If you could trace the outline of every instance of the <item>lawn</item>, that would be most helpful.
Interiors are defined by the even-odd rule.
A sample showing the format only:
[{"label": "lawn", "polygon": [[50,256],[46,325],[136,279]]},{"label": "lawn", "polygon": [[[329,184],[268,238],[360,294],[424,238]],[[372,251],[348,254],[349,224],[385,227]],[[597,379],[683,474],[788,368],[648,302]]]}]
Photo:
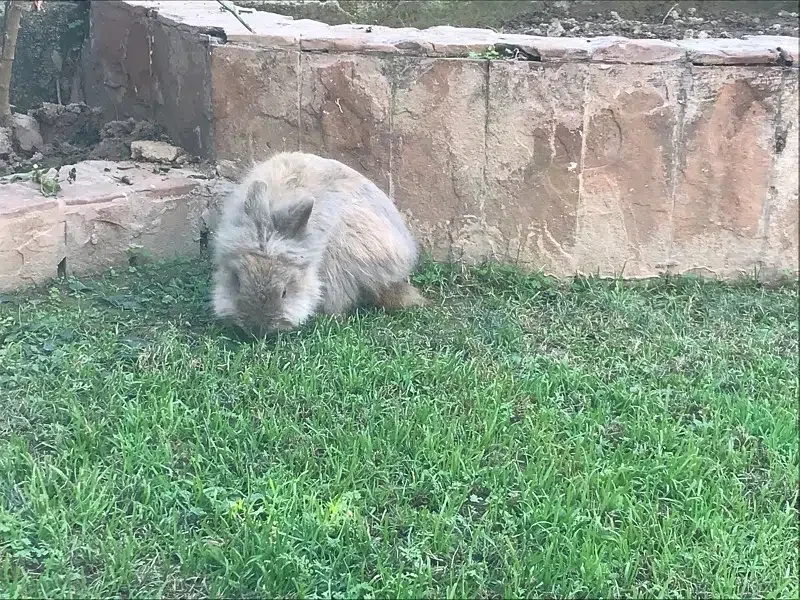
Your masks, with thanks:
[{"label": "lawn", "polygon": [[208,307],[209,271],[204,261],[143,266],[97,278],[62,282],[38,291],[0,296],[0,597],[309,596],[405,598],[574,596],[798,597],[798,284],[767,288],[750,281],[732,287],[685,278],[632,284],[584,279],[565,285],[498,267],[469,269],[427,264],[415,278],[435,307],[392,315],[369,309],[346,319],[319,318],[300,331],[261,341],[240,339],[213,321]]}]

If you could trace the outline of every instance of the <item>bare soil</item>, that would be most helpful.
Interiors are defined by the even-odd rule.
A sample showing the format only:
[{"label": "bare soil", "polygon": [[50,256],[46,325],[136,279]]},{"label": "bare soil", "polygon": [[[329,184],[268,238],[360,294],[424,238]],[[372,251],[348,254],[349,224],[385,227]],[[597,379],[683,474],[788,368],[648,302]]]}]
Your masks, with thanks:
[{"label": "bare soil", "polygon": [[567,2],[539,2],[535,10],[512,18],[503,24],[503,30],[507,32],[565,37],[586,37],[616,35],[632,38],[683,39],[700,37],[739,38],[748,35],[778,35],[798,37],[798,2],[749,2],[745,1],[727,2],[714,1],[694,2],[585,2],[574,0]]},{"label": "bare soil", "polygon": [[236,0],[237,4],[243,7],[321,21],[329,24],[358,23],[400,27],[424,28],[441,25],[491,28],[498,31],[546,36],[587,37],[616,35],[633,38],[680,39],[698,37],[741,37],[747,35],[773,35],[798,36],[798,2],[781,0],[619,0],[429,0],[424,2],[403,0]]},{"label": "bare soil", "polygon": [[31,171],[35,165],[42,169],[56,168],[85,160],[127,160],[131,158],[130,145],[133,140],[157,140],[170,142],[161,126],[147,120],[139,121],[132,119],[103,123],[100,110],[81,103],[62,105],[45,103],[39,108],[29,111],[29,115],[38,121],[45,146],[27,152],[19,148],[15,141],[14,151],[0,156],[0,176]]}]

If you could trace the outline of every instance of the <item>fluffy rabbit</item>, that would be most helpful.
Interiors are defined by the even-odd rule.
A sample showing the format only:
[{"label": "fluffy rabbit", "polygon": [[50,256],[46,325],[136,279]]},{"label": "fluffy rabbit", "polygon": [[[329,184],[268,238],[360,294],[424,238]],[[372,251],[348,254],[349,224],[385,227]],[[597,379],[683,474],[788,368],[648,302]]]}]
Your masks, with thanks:
[{"label": "fluffy rabbit", "polygon": [[356,171],[337,161],[301,152],[283,152],[256,166],[224,204],[214,246],[213,308],[219,318],[229,320],[244,329],[257,334],[295,328],[316,313],[342,314],[361,302],[370,302],[389,309],[425,305],[425,300],[407,278],[418,260],[418,246],[391,200],[373,183]]}]

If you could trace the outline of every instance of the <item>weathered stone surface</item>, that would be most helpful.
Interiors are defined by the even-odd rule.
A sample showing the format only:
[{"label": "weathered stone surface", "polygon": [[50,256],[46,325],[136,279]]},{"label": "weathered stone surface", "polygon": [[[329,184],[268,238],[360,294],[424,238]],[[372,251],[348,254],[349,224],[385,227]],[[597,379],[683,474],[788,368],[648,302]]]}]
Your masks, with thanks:
[{"label": "weathered stone surface", "polygon": [[800,236],[799,229],[800,207],[798,169],[800,162],[798,119],[800,108],[798,104],[799,86],[797,70],[785,69],[780,109],[775,140],[768,201],[769,205],[765,218],[763,267],[766,275],[776,275],[787,272],[797,276],[799,271],[798,256],[800,249]]},{"label": "weathered stone surface", "polygon": [[656,64],[674,62],[684,60],[686,56],[686,51],[675,43],[656,39],[646,40],[609,37],[605,38],[601,37],[592,39],[590,45],[590,56],[593,61],[600,62],[632,64]]},{"label": "weathered stone surface", "polygon": [[[395,94],[393,108],[392,169],[392,193],[399,208],[404,211],[423,246],[439,259],[448,259],[452,250],[457,257],[463,254],[474,260],[501,252],[499,235],[486,227],[482,204],[486,115],[487,63],[462,60],[410,59],[398,59],[394,76]],[[454,240],[454,248],[450,247],[450,237]]]},{"label": "weathered stone surface", "polygon": [[678,102],[681,70],[677,67],[661,66],[617,66],[610,68],[592,65],[588,69],[585,141],[582,165],[582,180],[574,257],[580,271],[605,275],[652,276],[664,266],[668,249],[672,200],[672,180],[675,155],[675,132],[679,119]]},{"label": "weathered stone surface", "polygon": [[352,55],[303,54],[301,61],[301,146],[303,150],[339,160],[370,178],[385,192],[389,192],[391,133],[390,129],[391,83],[388,63],[380,58]]},{"label": "weathered stone surface", "polygon": [[234,181],[239,181],[242,179],[246,172],[242,163],[238,163],[231,160],[219,160],[216,166],[216,174],[220,177]]},{"label": "weathered stone surface", "polygon": [[17,113],[13,115],[13,127],[14,135],[19,145],[20,149],[26,152],[41,149],[44,144],[39,128],[38,122],[32,116]]},{"label": "weathered stone surface", "polygon": [[781,86],[781,70],[761,67],[697,67],[692,70],[691,88],[687,100],[682,142],[683,155],[676,183],[673,223],[673,241],[670,259],[677,271],[724,277],[740,275],[747,269],[752,273],[761,250],[763,235],[763,216],[765,212],[774,144],[775,122]]},{"label": "weathered stone surface", "polygon": [[577,214],[579,198],[581,153],[583,137],[584,90],[587,69],[585,65],[544,66],[534,63],[523,63],[491,62],[486,151],[487,160],[485,212],[489,223],[499,229],[506,244],[503,255],[494,258],[557,274],[572,274],[576,267],[572,253],[576,240]]},{"label": "weathered stone surface", "polygon": [[[784,61],[787,56],[791,59],[793,66],[797,67],[800,60],[800,38],[787,36],[776,36],[763,35],[759,36],[743,36],[748,43],[758,47],[763,47],[774,48],[784,53]],[[761,64],[762,61],[754,61],[750,64]],[[764,64],[769,64],[771,61],[764,60]],[[714,40],[720,42],[723,40]]]},{"label": "weathered stone surface", "polygon": [[468,56],[471,52],[482,53],[495,44],[498,40],[497,34],[490,29],[468,28],[461,28],[449,26],[428,27],[424,32],[416,32],[419,37],[431,44],[429,55],[434,56]]},{"label": "weathered stone surface", "polygon": [[777,63],[780,57],[779,45],[774,44],[756,43],[755,41],[738,39],[688,39],[675,42],[687,51],[689,60],[696,65],[740,65]]},{"label": "weathered stone surface", "polygon": [[212,56],[212,79],[216,150],[217,158],[248,164],[268,157],[278,151],[299,150],[299,53],[295,51],[268,50],[232,45],[214,46]]},{"label": "weathered stone surface", "polygon": [[0,291],[8,291],[20,287],[38,284],[56,276],[59,264],[65,255],[65,237],[63,212],[62,207],[58,201],[42,197],[31,185],[9,184],[0,187]]},{"label": "weathered stone surface", "polygon": [[541,62],[555,62],[584,61],[590,59],[591,41],[584,38],[558,37],[543,37],[515,34],[498,34],[497,44],[508,47],[515,47],[533,56],[537,56]]},{"label": "weathered stone surface", "polygon": [[183,153],[182,149],[164,142],[156,141],[139,140],[131,142],[131,155],[134,160],[139,160],[151,162],[169,163],[176,160]]},{"label": "weathered stone surface", "polygon": [[[87,161],[76,165],[77,177],[75,184],[65,186],[63,198],[66,224],[67,268],[69,273],[86,273],[125,263],[131,252],[143,247],[152,256],[159,257],[188,256],[199,252],[200,216],[207,205],[206,199],[198,193],[202,186],[201,180],[188,178],[190,171],[173,170],[167,174],[158,175],[143,167],[134,166],[123,171],[104,161]],[[117,180],[124,174],[133,184],[125,185]]]},{"label": "weathered stone surface", "polygon": [[[518,47],[530,55],[540,57],[542,62],[572,60],[633,64],[658,64],[685,60],[691,46],[655,39],[630,39],[613,36],[591,38],[564,38],[501,34],[489,29],[457,28],[448,26],[432,27],[422,30],[411,27],[395,28],[349,24],[330,25],[309,19],[298,19],[262,12],[248,13],[246,18],[254,33],[247,30],[230,14],[219,10],[217,3],[205,1],[186,3],[169,2],[150,3],[139,0],[128,0],[123,4],[137,9],[140,14],[157,7],[157,21],[168,25],[210,31],[224,31],[228,41],[269,48],[293,49],[314,52],[381,53],[436,57],[465,57],[471,52],[481,53],[493,46],[507,46]],[[741,49],[758,62],[774,63],[772,53],[764,51],[764,47],[772,45],[787,46],[790,55],[795,52],[798,39],[778,36],[754,36],[742,42]],[[725,47],[731,40],[707,40],[712,55],[717,52],[712,48],[718,43]]]},{"label": "weathered stone surface", "polygon": [[[120,164],[103,161],[87,161],[74,165],[77,175],[75,183],[62,182],[62,189],[57,198],[44,198],[37,187],[29,182],[18,182],[0,186],[0,289],[7,290],[33,283],[40,283],[56,276],[59,265],[65,258],[66,273],[80,274],[96,272],[110,266],[126,264],[132,254],[142,250],[154,258],[197,255],[208,226],[203,214],[215,210],[232,188],[232,182],[194,178],[200,175],[189,170],[174,169],[164,174],[154,174],[151,169],[133,164]],[[67,166],[62,169],[62,180],[71,168]],[[124,175],[131,184],[119,181]]]}]

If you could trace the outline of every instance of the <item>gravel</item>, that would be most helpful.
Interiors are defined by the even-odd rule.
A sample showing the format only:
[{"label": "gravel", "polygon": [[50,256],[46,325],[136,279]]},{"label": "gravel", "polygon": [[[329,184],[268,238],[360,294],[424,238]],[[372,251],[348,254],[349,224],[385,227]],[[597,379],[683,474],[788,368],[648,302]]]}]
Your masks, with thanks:
[{"label": "gravel", "polygon": [[[590,37],[614,35],[632,38],[671,39],[707,38],[740,38],[746,35],[777,35],[797,37],[800,26],[797,3],[775,2],[675,2],[671,3],[651,2],[591,2],[574,0],[547,3],[539,2],[531,12],[516,16],[504,23],[503,31],[541,36],[570,37]],[[785,10],[786,5],[795,10]]]}]

